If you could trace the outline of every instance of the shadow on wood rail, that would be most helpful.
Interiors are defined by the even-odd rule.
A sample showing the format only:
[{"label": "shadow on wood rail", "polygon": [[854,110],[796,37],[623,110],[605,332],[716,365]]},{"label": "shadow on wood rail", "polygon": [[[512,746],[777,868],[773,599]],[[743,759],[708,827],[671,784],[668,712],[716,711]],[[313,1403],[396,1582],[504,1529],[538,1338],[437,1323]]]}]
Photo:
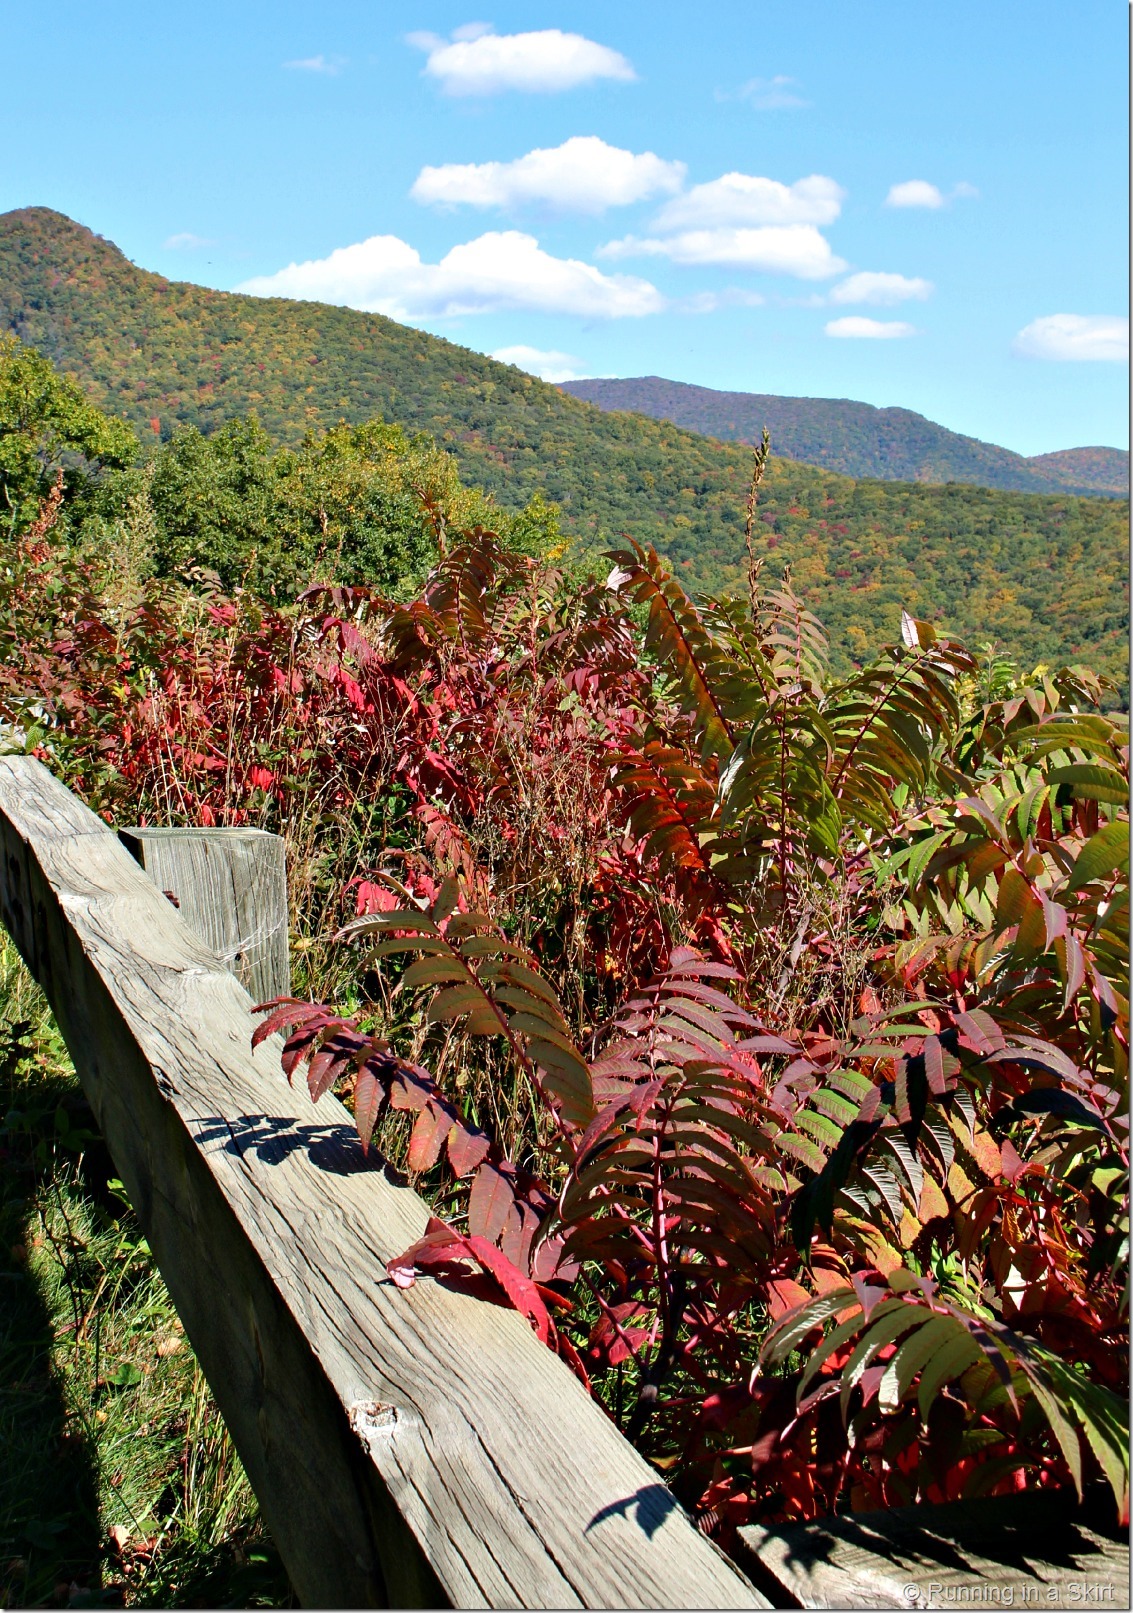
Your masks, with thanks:
[{"label": "shadow on wood rail", "polygon": [[403,1292],[386,1279],[383,1265],[423,1233],[428,1207],[390,1172],[364,1160],[349,1115],[332,1096],[312,1107],[280,1075],[278,1042],[251,1052],[251,999],[108,829],[34,759],[0,756],[0,917],[48,998],[110,1150],[233,1438],[300,1599],[308,1606],[751,1608],[772,1605],[690,1522],[649,1467],[517,1313],[424,1281]]}]

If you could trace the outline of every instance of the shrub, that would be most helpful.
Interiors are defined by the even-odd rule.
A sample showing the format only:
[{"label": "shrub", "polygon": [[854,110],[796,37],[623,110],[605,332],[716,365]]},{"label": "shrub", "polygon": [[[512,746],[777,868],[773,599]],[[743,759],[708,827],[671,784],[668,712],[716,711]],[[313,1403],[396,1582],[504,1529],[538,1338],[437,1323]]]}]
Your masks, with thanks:
[{"label": "shrub", "polygon": [[[507,606],[494,552],[481,541],[451,555],[417,603],[379,618],[376,666],[439,688],[470,687],[441,752],[401,733],[398,768],[436,768],[433,800],[421,805],[439,877],[375,878],[346,937],[364,943],[376,999],[369,1017],[291,1001],[278,1006],[257,1034],[284,1028],[289,1076],[306,1061],[313,1096],[344,1079],[366,1144],[384,1115],[389,1147],[399,1112],[413,1119],[400,1144],[411,1171],[426,1172],[447,1212],[390,1269],[399,1282],[485,1270],[582,1374],[709,1528],[725,1537],[739,1522],[1106,1478],[1125,1504],[1125,1124],[1128,1012],[1124,991],[1127,755],[1115,724],[1091,710],[1099,685],[1081,670],[1009,678],[907,617],[903,642],[845,681],[826,678],[823,633],[786,586],[767,592],[753,564],[749,600],[696,607],[650,551],[620,550],[608,585],[574,606],[584,630],[548,635],[544,618]],[[537,675],[543,689],[574,691],[605,778],[602,812],[619,839],[589,856],[614,868],[601,925],[578,930],[595,972],[609,938],[633,924],[645,943],[618,960],[625,995],[612,1016],[596,994],[568,1004],[546,966],[565,936],[518,938],[496,889],[469,787],[486,788],[502,839],[518,837],[528,759],[510,772],[497,741],[519,682]],[[509,1132],[467,1101],[470,1068],[509,1074],[538,1120]],[[528,866],[535,883],[556,879],[562,813],[551,810]],[[642,611],[650,677],[624,641]],[[397,1052],[389,1004],[399,1003],[412,1050]],[[535,727],[561,745],[545,700]]]},{"label": "shrub", "polygon": [[[480,529],[438,532],[442,553],[418,597],[399,603],[367,588],[321,586],[288,608],[150,579],[128,600],[109,599],[95,563],[52,541],[55,500],[12,555],[0,587],[0,712],[101,812],[170,821],[261,822],[286,833],[311,994],[348,1002],[282,1002],[257,1032],[284,1029],[287,1074],[304,1068],[314,1097],[340,1083],[362,1135],[408,1166],[438,1211],[424,1239],[390,1266],[397,1282],[487,1274],[584,1379],[707,1527],[724,1541],[741,1522],[1106,1478],[1124,1503],[1126,1346],[1127,750],[1093,676],[1077,668],[1020,675],[905,617],[902,640],[846,679],[829,677],[823,631],[785,582],[765,588],[755,553],[752,485],[748,598],[695,605],[650,549],[624,546],[605,585],[569,579]],[[351,912],[343,934],[363,948],[360,970],[325,941]]]}]

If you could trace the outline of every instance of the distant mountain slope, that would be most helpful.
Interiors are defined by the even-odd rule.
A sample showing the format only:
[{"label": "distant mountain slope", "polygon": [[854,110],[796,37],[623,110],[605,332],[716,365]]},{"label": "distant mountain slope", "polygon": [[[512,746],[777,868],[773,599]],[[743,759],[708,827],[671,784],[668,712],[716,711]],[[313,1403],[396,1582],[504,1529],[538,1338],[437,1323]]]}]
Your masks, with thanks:
[{"label": "distant mountain slope", "polygon": [[1086,486],[1099,492],[1107,492],[1120,497],[1128,497],[1130,484],[1129,451],[1107,447],[1082,447],[1029,457],[1027,463],[1049,476],[1059,479],[1067,486]]},{"label": "distant mountain slope", "polygon": [[757,442],[765,425],[777,454],[852,476],[934,483],[957,481],[1008,490],[1128,495],[1128,453],[1114,449],[1076,449],[1032,459],[951,431],[908,409],[876,407],[848,400],[803,398],[721,391],[651,376],[631,379],[586,379],[562,383],[562,390],[611,411],[635,411],[723,440]]},{"label": "distant mountain slope", "polygon": [[[669,556],[687,587],[706,592],[744,588],[744,505],[752,455],[746,446],[713,440],[641,414],[607,413],[509,366],[383,317],[320,304],[248,297],[170,281],[133,266],[115,246],[57,213],[38,207],[0,215],[0,331],[11,330],[79,379],[102,407],[131,421],[151,441],[186,422],[208,432],[253,409],[276,441],[295,444],[310,429],[378,416],[430,434],[454,455],[464,477],[515,508],[539,491],[562,506],[564,532],[588,544],[610,544],[626,532]],[[978,644],[995,639],[1026,664],[1078,660],[1125,680],[1125,507],[1116,500],[991,491],[966,485],[933,486],[857,480],[778,457],[772,461],[759,506],[759,544],[772,574],[788,561],[805,602],[827,624],[837,665],[864,658],[898,634],[902,607]]]}]

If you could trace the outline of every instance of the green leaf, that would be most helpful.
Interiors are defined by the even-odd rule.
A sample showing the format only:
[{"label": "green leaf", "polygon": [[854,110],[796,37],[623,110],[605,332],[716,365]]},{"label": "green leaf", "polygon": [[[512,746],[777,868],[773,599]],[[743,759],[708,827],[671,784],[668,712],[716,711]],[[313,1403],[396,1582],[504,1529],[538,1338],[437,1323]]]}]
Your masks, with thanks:
[{"label": "green leaf", "polygon": [[447,982],[466,982],[469,978],[469,969],[450,956],[432,956],[419,959],[408,967],[403,974],[401,984],[408,989],[441,984]]},{"label": "green leaf", "polygon": [[549,1089],[562,1101],[564,1117],[575,1125],[587,1125],[594,1114],[593,1090],[588,1068],[575,1051],[529,1033],[528,1052],[535,1064],[544,1071]]},{"label": "green leaf", "polygon": [[461,942],[459,948],[460,955],[465,958],[496,958],[513,959],[523,964],[530,963],[530,954],[524,949],[499,937],[491,935],[473,935]]},{"label": "green leaf", "polygon": [[502,966],[499,976],[501,982],[507,982],[545,1001],[561,1014],[558,998],[553,988],[539,973],[518,961],[509,961]]},{"label": "green leaf", "polygon": [[809,1333],[839,1311],[860,1303],[853,1288],[848,1285],[822,1295],[800,1312],[786,1319],[786,1325],[781,1324],[772,1330],[765,1342],[761,1354],[767,1363],[774,1364],[782,1360],[796,1348]]},{"label": "green leaf", "polygon": [[[801,1110],[794,1115],[793,1124],[807,1132],[821,1145],[830,1148],[838,1147],[843,1135],[843,1129],[824,1116],[807,1110]],[[848,1119],[854,1119],[852,1113]]]},{"label": "green leaf", "polygon": [[[461,983],[439,992],[426,1007],[426,1020],[431,1023],[443,1023],[466,1014],[471,1014],[486,1007],[483,996],[477,987],[469,983]],[[502,1032],[503,1026],[499,1019],[494,1019],[493,1027],[495,1031]]]},{"label": "green leaf", "polygon": [[887,1365],[879,1390],[879,1406],[882,1411],[894,1411],[900,1406],[914,1377],[928,1362],[956,1333],[957,1323],[950,1317],[936,1315],[928,1317],[918,1331],[906,1338]]},{"label": "green leaf", "polygon": [[922,1326],[931,1313],[925,1306],[901,1299],[895,1299],[880,1303],[872,1314],[869,1328],[859,1341],[842,1372],[841,1408],[844,1420],[847,1415],[850,1396],[877,1352],[886,1345],[893,1342],[909,1329]]},{"label": "green leaf", "polygon": [[809,1357],[798,1387],[797,1401],[801,1402],[810,1383],[831,1355],[844,1346],[859,1330],[863,1321],[863,1314],[859,1311],[848,1321],[835,1328],[822,1342]]},{"label": "green leaf", "polygon": [[1066,889],[1066,895],[1072,894],[1090,882],[1102,879],[1119,869],[1128,868],[1129,842],[1129,823],[1122,821],[1115,821],[1105,825],[1094,834],[1079,853]]},{"label": "green leaf", "polygon": [[1048,1423],[1069,1468],[1078,1496],[1082,1496],[1082,1466],[1080,1442],[1076,1431],[1066,1414],[1058,1396],[1041,1371],[1023,1357],[1020,1363],[1026,1372],[1031,1388],[1045,1415]]},{"label": "green leaf", "polygon": [[350,922],[339,932],[342,939],[351,940],[363,935],[382,930],[394,931],[401,930],[424,936],[440,936],[439,928],[432,918],[416,909],[411,909],[368,915]]},{"label": "green leaf", "polygon": [[143,1374],[137,1366],[131,1363],[123,1362],[112,1373],[107,1376],[107,1383],[119,1388],[132,1387],[142,1382]]},{"label": "green leaf", "polygon": [[[1085,1434],[1121,1509],[1129,1487],[1129,1423],[1127,1403],[1102,1386],[1086,1382],[1067,1364],[1044,1351],[1037,1371],[1048,1375],[1064,1409],[1069,1407]],[[1037,1392],[1036,1374],[1030,1374],[1031,1381]]]},{"label": "green leaf", "polygon": [[450,955],[451,949],[442,937],[428,935],[387,939],[376,943],[371,950],[371,957],[378,958],[410,951],[422,954]]},{"label": "green leaf", "polygon": [[1124,806],[1129,798],[1129,788],[1126,780],[1115,770],[1090,763],[1079,763],[1052,769],[1048,776],[1049,783],[1068,785],[1075,797],[1115,803]]},{"label": "green leaf", "polygon": [[1038,901],[1026,879],[1011,865],[1003,871],[1000,880],[995,922],[999,928],[1003,929],[1022,922],[1029,911],[1039,905]]},{"label": "green leaf", "polygon": [[561,1033],[565,1031],[564,1021],[556,1005],[525,991],[502,984],[493,984],[492,995],[495,1001],[518,1011],[524,1016],[537,1018],[544,1027]]},{"label": "green leaf", "polygon": [[940,1387],[977,1362],[983,1354],[981,1347],[959,1321],[953,1321],[954,1332],[952,1339],[943,1343],[923,1370],[918,1390],[918,1404],[922,1418],[927,1418]]}]

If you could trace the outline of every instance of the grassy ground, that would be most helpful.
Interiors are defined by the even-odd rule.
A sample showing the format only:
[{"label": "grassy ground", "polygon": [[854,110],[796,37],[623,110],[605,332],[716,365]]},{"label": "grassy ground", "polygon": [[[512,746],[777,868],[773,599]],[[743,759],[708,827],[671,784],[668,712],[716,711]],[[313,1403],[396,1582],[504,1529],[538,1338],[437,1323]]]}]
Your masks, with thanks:
[{"label": "grassy ground", "polygon": [[87,1108],[45,1003],[5,937],[0,953],[0,1383],[0,1606],[286,1607],[294,1605],[288,1582],[220,1416]]}]

